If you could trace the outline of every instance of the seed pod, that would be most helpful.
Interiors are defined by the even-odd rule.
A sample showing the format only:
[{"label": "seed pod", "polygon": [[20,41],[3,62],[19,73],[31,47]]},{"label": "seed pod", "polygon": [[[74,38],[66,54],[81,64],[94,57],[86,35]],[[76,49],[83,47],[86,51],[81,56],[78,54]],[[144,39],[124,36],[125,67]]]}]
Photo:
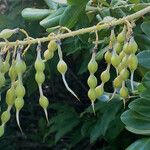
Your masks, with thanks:
[{"label": "seed pod", "polygon": [[126,55],[124,51],[121,51],[119,54],[120,59],[122,60],[125,56]]},{"label": "seed pod", "polygon": [[19,83],[19,85],[18,83],[15,91],[16,96],[19,98],[20,98],[24,97],[25,93],[25,89],[23,85]]},{"label": "seed pod", "polygon": [[125,25],[121,33],[119,33],[117,37],[117,41],[120,43],[123,43],[125,41],[126,35],[126,27]]},{"label": "seed pod", "polygon": [[97,70],[98,69],[98,65],[95,59],[92,58],[88,64],[88,68],[89,72],[94,74]]},{"label": "seed pod", "polygon": [[129,95],[128,90],[125,86],[122,86],[121,90],[120,88],[120,96],[124,99],[128,98]]},{"label": "seed pod", "polygon": [[115,33],[113,28],[111,31],[110,40],[112,43],[113,45],[116,41],[116,38]]},{"label": "seed pod", "polygon": [[122,80],[121,76],[119,76],[115,78],[113,82],[114,89],[115,88],[120,88],[122,84],[123,80]]},{"label": "seed pod", "polygon": [[97,97],[99,97],[103,95],[104,91],[104,89],[103,84],[100,85],[95,88],[95,89]]},{"label": "seed pod", "polygon": [[43,109],[47,109],[48,105],[49,105],[49,101],[48,100],[45,96],[41,96],[39,100],[40,105]]},{"label": "seed pod", "polygon": [[105,83],[109,81],[110,77],[109,69],[108,71],[107,69],[101,73],[101,77],[100,77],[102,82]]},{"label": "seed pod", "polygon": [[10,112],[8,111],[4,111],[1,116],[1,122],[5,124],[6,123],[10,120]]},{"label": "seed pod", "polygon": [[18,32],[18,29],[5,29],[1,31],[0,34],[0,38],[7,39],[9,38],[14,34]]},{"label": "seed pod", "polygon": [[41,85],[45,80],[45,76],[43,72],[37,72],[35,75],[35,79],[38,84]]},{"label": "seed pod", "polygon": [[128,56],[126,55],[122,60],[122,62],[121,63],[124,68],[126,68],[128,65],[127,60],[128,62]]},{"label": "seed pod", "polygon": [[130,50],[129,42],[126,42],[123,47],[123,50],[128,56],[131,52],[131,48]]},{"label": "seed pod", "polygon": [[89,99],[94,102],[95,101],[97,97],[95,89],[89,89],[88,94]]},{"label": "seed pod", "polygon": [[119,54],[113,53],[111,60],[111,64],[116,68],[118,67],[121,61],[118,55]]},{"label": "seed pod", "polygon": [[120,72],[120,76],[124,82],[126,79],[128,79],[129,75],[129,71],[125,68]]},{"label": "seed pod", "polygon": [[129,69],[132,71],[135,71],[138,65],[138,60],[136,55],[134,54],[132,54],[128,57],[128,61],[127,61]]},{"label": "seed pod", "polygon": [[4,134],[4,125],[1,125],[0,128],[0,136],[1,138]]},{"label": "seed pod", "polygon": [[13,86],[7,91],[6,96],[6,102],[8,106],[12,106],[14,103],[16,97],[15,92],[15,90]]},{"label": "seed pod", "polygon": [[24,105],[24,99],[22,98],[16,98],[15,101],[15,105],[16,109],[20,111]]},{"label": "seed pod", "polygon": [[4,86],[5,82],[5,78],[4,74],[0,72],[0,88]]},{"label": "seed pod", "polygon": [[43,72],[45,68],[45,65],[41,58],[38,58],[38,56],[35,62],[34,66],[37,72]]},{"label": "seed pod", "polygon": [[17,77],[17,73],[15,69],[15,63],[13,61],[12,64],[9,70],[9,76],[11,80],[11,81],[15,81],[16,77]]},{"label": "seed pod", "polygon": [[131,53],[136,53],[137,49],[138,51],[138,46],[134,39],[134,37],[132,37],[129,42],[129,48]]},{"label": "seed pod", "polygon": [[48,50],[47,49],[44,53],[44,58],[45,60],[49,60],[53,58],[54,54],[55,53]]},{"label": "seed pod", "polygon": [[55,52],[57,49],[57,44],[55,40],[54,40],[50,41],[50,43],[48,44],[48,48],[49,52]]},{"label": "seed pod", "polygon": [[95,88],[97,85],[97,78],[93,75],[95,74],[91,74],[89,77],[87,82],[89,87],[91,88]]},{"label": "seed pod", "polygon": [[121,45],[118,41],[114,46],[115,51],[119,54],[121,52],[122,48],[122,43]]},{"label": "seed pod", "polygon": [[66,63],[62,60],[61,59],[57,65],[57,71],[58,69],[59,73],[64,74],[66,73],[67,69],[68,68]]},{"label": "seed pod", "polygon": [[119,73],[125,68],[122,63],[120,63],[117,69],[118,70],[118,74]]},{"label": "seed pod", "polygon": [[107,51],[104,56],[106,63],[110,64],[111,62],[112,53],[109,51]]}]

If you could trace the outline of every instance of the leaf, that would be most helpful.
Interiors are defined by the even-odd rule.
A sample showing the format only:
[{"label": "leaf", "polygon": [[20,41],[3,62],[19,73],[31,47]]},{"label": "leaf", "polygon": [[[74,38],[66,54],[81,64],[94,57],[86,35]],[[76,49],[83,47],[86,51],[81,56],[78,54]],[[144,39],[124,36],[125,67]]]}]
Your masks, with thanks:
[{"label": "leaf", "polygon": [[150,110],[149,112],[150,108],[150,100],[142,99],[144,98],[141,98],[137,99],[131,102],[128,107],[132,110],[144,116],[149,117],[150,115]]},{"label": "leaf", "polygon": [[129,146],[126,150],[148,150],[150,147],[150,138],[146,138],[138,140]]},{"label": "leaf", "polygon": [[46,4],[47,4],[49,8],[54,9],[58,8],[57,7],[57,4],[51,0],[44,0]]},{"label": "leaf", "polygon": [[[124,124],[128,127],[132,128],[136,130],[139,130],[145,132],[150,135],[150,117],[146,117],[138,113],[131,110],[129,110],[125,111],[121,116],[121,119]],[[134,131],[135,130],[131,131],[134,132]]]},{"label": "leaf", "polygon": [[149,89],[150,89],[150,72],[149,72],[147,73],[146,73],[142,81],[142,83],[144,86],[145,87]]},{"label": "leaf", "polygon": [[144,33],[148,36],[150,37],[150,21],[146,21],[148,22],[144,22],[141,24],[141,28]]},{"label": "leaf", "polygon": [[82,1],[81,5],[77,6],[78,5],[74,5],[68,6],[62,15],[60,19],[59,24],[62,26],[64,26],[70,29],[74,27],[77,22],[79,17],[81,14],[81,13],[85,11],[85,3],[83,2]]},{"label": "leaf", "polygon": [[90,0],[67,0],[67,3],[70,5],[81,5],[84,1],[85,4]]},{"label": "leaf", "polygon": [[145,99],[150,100],[150,90],[148,89],[144,90],[140,95],[140,97]]},{"label": "leaf", "polygon": [[143,51],[139,53],[138,52],[138,56],[137,54],[139,64],[144,67],[150,69],[150,62],[149,64],[150,60],[150,50],[145,50]]}]

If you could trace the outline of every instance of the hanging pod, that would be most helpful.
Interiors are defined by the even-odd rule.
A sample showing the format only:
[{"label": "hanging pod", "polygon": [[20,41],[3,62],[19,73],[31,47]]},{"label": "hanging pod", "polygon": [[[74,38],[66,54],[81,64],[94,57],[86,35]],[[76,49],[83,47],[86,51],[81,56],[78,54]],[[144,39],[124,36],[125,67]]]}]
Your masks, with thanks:
[{"label": "hanging pod", "polygon": [[96,87],[95,89],[97,98],[103,95],[104,91],[104,87],[103,82],[102,84]]},{"label": "hanging pod", "polygon": [[16,93],[14,86],[10,86],[12,87],[7,91],[6,96],[6,102],[8,106],[12,106],[14,104],[16,96],[15,91]]},{"label": "hanging pod", "polygon": [[114,48],[117,54],[119,54],[122,50],[122,44],[118,42],[116,42],[114,46]]},{"label": "hanging pod", "polygon": [[5,128],[3,124],[0,126],[0,136],[1,138],[4,134],[4,132]]},{"label": "hanging pod", "polygon": [[11,37],[11,36],[19,31],[18,27],[17,29],[5,29],[0,32],[0,38],[7,39]]},{"label": "hanging pod", "polygon": [[127,68],[124,68],[120,73],[120,77],[121,77],[123,81],[127,80],[129,76],[129,72]]},{"label": "hanging pod", "polygon": [[87,81],[89,87],[91,88],[95,88],[97,85],[97,78],[93,75],[95,74],[90,74],[90,75]]},{"label": "hanging pod", "polygon": [[57,65],[57,70],[60,72],[58,73],[65,74],[68,68],[66,62],[65,64],[64,60],[60,60]]},{"label": "hanging pod", "polygon": [[112,54],[109,50],[105,53],[104,57],[107,64],[111,64],[111,60]]},{"label": "hanging pod", "polygon": [[95,54],[93,54],[91,59],[89,63],[88,64],[88,68],[89,72],[94,74],[97,70],[98,69],[98,65],[95,59]]},{"label": "hanging pod", "polygon": [[124,43],[126,36],[126,26],[125,24],[123,30],[119,33],[117,37],[117,41],[120,43]]},{"label": "hanging pod", "polygon": [[52,52],[48,50],[47,49],[44,53],[44,58],[46,61],[52,59],[54,56],[54,52]]},{"label": "hanging pod", "polygon": [[104,83],[105,83],[109,81],[110,77],[109,69],[106,69],[106,70],[102,72],[100,77],[103,84]]},{"label": "hanging pod", "polygon": [[57,44],[55,40],[51,40],[48,45],[48,51],[51,52],[55,52],[56,51],[58,47],[57,48]]},{"label": "hanging pod", "polygon": [[10,112],[8,111],[4,111],[1,116],[1,120],[2,124],[6,124],[10,119]]},{"label": "hanging pod", "polygon": [[119,65],[121,61],[120,58],[116,52],[114,52],[111,58],[111,63],[115,69],[116,68],[119,66]]}]

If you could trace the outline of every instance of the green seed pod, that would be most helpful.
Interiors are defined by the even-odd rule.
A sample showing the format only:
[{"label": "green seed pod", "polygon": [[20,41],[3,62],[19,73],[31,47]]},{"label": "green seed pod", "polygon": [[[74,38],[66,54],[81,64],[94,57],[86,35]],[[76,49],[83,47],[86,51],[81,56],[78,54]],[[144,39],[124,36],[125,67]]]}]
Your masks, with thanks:
[{"label": "green seed pod", "polygon": [[123,43],[125,41],[126,35],[126,27],[125,25],[121,33],[119,33],[117,37],[117,41],[120,43]]},{"label": "green seed pod", "polygon": [[111,64],[116,68],[118,67],[121,61],[118,55],[119,54],[114,53],[112,56],[111,60]]},{"label": "green seed pod", "polygon": [[24,97],[25,93],[25,89],[23,85],[21,84],[17,84],[17,86],[15,92],[16,96],[19,98],[20,98]]},{"label": "green seed pod", "polygon": [[4,124],[8,122],[10,119],[10,112],[8,111],[4,111],[1,116],[1,120],[3,124],[4,122]]},{"label": "green seed pod", "polygon": [[17,72],[16,72],[14,63],[13,63],[10,68],[9,70],[9,74],[11,81],[15,81],[15,80],[17,76]]},{"label": "green seed pod", "polygon": [[109,69],[108,71],[106,68],[106,70],[102,72],[100,77],[102,82],[105,83],[109,81],[110,77]]},{"label": "green seed pod", "polygon": [[90,88],[95,88],[97,85],[97,78],[93,75],[95,74],[91,74],[89,77],[87,82]]},{"label": "green seed pod", "polygon": [[117,69],[118,70],[118,74],[119,73],[125,68],[122,63],[120,63]]},{"label": "green seed pod", "polygon": [[0,136],[1,138],[4,134],[4,125],[1,125],[0,128]]},{"label": "green seed pod", "polygon": [[35,62],[34,66],[37,72],[43,72],[45,68],[45,65],[41,58],[37,58]]},{"label": "green seed pod", "polygon": [[95,101],[97,97],[95,89],[89,89],[88,94],[89,99],[93,102]]},{"label": "green seed pod", "polygon": [[129,48],[131,53],[136,53],[138,49],[138,46],[133,37],[132,37],[129,42]]},{"label": "green seed pod", "polygon": [[120,96],[124,99],[128,98],[129,95],[128,90],[124,85],[120,90]]},{"label": "green seed pod", "polygon": [[122,48],[122,43],[121,45],[118,41],[114,46],[115,51],[119,54],[121,52]]},{"label": "green seed pod", "polygon": [[129,42],[126,42],[123,47],[123,51],[128,55],[132,52],[131,51],[130,47]]},{"label": "green seed pod", "polygon": [[47,50],[44,52],[44,58],[45,60],[49,60],[53,58],[54,54],[54,52]]},{"label": "green seed pod", "polygon": [[127,60],[128,62],[128,56],[125,56],[122,60],[122,62],[121,63],[124,68],[126,68],[128,65]]},{"label": "green seed pod", "polygon": [[129,69],[132,71],[136,70],[138,65],[138,60],[136,55],[135,54],[131,54],[128,58],[128,61],[127,61]]},{"label": "green seed pod", "polygon": [[59,73],[64,74],[66,73],[67,69],[68,68],[66,63],[62,60],[60,60],[57,65],[57,71],[58,69]]},{"label": "green seed pod", "polygon": [[0,38],[7,39],[9,38],[14,34],[18,32],[18,29],[12,29],[14,30],[10,29],[5,29],[1,31],[0,34]]},{"label": "green seed pod", "polygon": [[121,51],[119,55],[120,59],[122,60],[125,56],[126,55],[124,51]]},{"label": "green seed pod", "polygon": [[9,71],[10,66],[9,62],[5,62],[4,61],[3,66],[2,72],[5,73]]},{"label": "green seed pod", "polygon": [[128,79],[129,75],[129,71],[125,68],[120,72],[120,76],[124,82],[126,79]]},{"label": "green seed pod", "polygon": [[120,88],[122,84],[123,80],[122,80],[121,76],[119,76],[115,78],[113,82],[114,89],[115,88]]},{"label": "green seed pod", "polygon": [[110,64],[111,62],[112,53],[109,51],[107,51],[104,56],[106,63]]},{"label": "green seed pod", "polygon": [[5,82],[5,78],[4,74],[0,72],[0,88],[4,86]]},{"label": "green seed pod", "polygon": [[113,45],[116,41],[116,38],[113,28],[111,31],[110,40],[112,43]]},{"label": "green seed pod", "polygon": [[15,92],[15,91],[14,87],[12,87],[7,91],[6,96],[6,102],[8,106],[12,106],[14,103],[16,97]]},{"label": "green seed pod", "polygon": [[16,98],[15,101],[15,106],[18,111],[20,111],[24,105],[24,99],[22,98]]},{"label": "green seed pod", "polygon": [[98,69],[98,65],[96,61],[94,60],[96,59],[91,59],[89,63],[88,64],[88,68],[89,72],[94,74],[97,70]]},{"label": "green seed pod", "polygon": [[55,40],[54,40],[50,41],[50,43],[48,44],[48,48],[49,52],[55,52],[57,49],[57,44]]},{"label": "green seed pod", "polygon": [[37,72],[35,75],[35,79],[37,83],[41,85],[45,80],[45,76],[43,72]]},{"label": "green seed pod", "polygon": [[41,96],[39,100],[39,102],[40,106],[44,109],[48,109],[47,108],[49,104],[49,101],[48,100],[45,96]]},{"label": "green seed pod", "polygon": [[102,84],[100,85],[95,88],[95,89],[97,97],[98,97],[102,96],[104,92],[104,88]]}]

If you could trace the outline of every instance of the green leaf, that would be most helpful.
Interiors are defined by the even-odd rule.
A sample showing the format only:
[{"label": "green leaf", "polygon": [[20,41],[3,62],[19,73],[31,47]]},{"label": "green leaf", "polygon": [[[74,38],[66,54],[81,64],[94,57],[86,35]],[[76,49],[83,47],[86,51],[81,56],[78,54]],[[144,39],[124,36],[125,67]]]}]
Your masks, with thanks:
[{"label": "green leaf", "polygon": [[150,138],[146,138],[138,140],[129,146],[126,150],[148,150],[150,147]]},{"label": "green leaf", "polygon": [[46,4],[47,4],[49,8],[54,9],[58,8],[57,7],[57,4],[55,3],[51,0],[44,0]]},{"label": "green leaf", "polygon": [[60,20],[59,24],[62,26],[64,26],[70,29],[74,27],[78,20],[78,19],[82,12],[84,12],[85,8],[85,4],[83,2],[82,4],[78,6],[76,5],[74,5],[68,6],[62,15],[60,19]]},{"label": "green leaf", "polygon": [[67,3],[70,5],[81,5],[83,3],[87,4],[86,3],[90,0],[67,0]]},{"label": "green leaf", "polygon": [[21,13],[23,18],[27,20],[35,21],[36,20],[40,20],[44,18],[53,12],[54,11],[52,11],[48,9],[42,9],[30,8],[26,8],[21,12],[23,13]]},{"label": "green leaf", "polygon": [[149,117],[150,115],[150,110],[149,112],[150,108],[150,100],[142,99],[144,98],[141,98],[137,99],[131,102],[128,107],[132,110],[144,116]]},{"label": "green leaf", "polygon": [[[131,110],[129,110],[125,111],[121,116],[121,119],[123,123],[127,126],[127,130],[129,126],[130,129],[134,128],[132,129],[143,131],[144,133],[146,132],[149,136],[150,134],[150,117],[146,117],[138,113]],[[134,132],[134,130],[130,131],[133,132]],[[140,134],[140,133],[141,132],[137,133]]]},{"label": "green leaf", "polygon": [[144,22],[141,24],[141,28],[144,33],[148,36],[150,37],[150,21],[146,22]]},{"label": "green leaf", "polygon": [[137,54],[139,64],[144,67],[150,69],[150,50],[145,50],[139,53],[138,52],[138,56]]},{"label": "green leaf", "polygon": [[146,89],[147,88],[150,89],[150,72],[147,72],[144,77],[142,81],[142,83]]},{"label": "green leaf", "polygon": [[150,100],[150,90],[148,89],[144,90],[140,95],[140,97],[145,99]]}]

